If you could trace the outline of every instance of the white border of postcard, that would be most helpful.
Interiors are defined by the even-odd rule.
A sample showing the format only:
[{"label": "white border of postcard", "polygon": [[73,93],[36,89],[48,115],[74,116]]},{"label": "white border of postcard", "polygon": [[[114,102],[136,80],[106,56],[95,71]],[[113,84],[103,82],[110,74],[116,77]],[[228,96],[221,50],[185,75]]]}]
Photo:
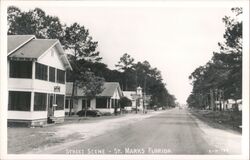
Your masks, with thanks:
[{"label": "white border of postcard", "polygon": [[[29,1],[10,1],[2,0],[1,3],[1,27],[0,31],[1,45],[0,70],[1,76],[0,87],[1,93],[0,100],[1,112],[0,110],[1,118],[1,137],[0,141],[1,145],[0,151],[1,159],[142,159],[146,160],[153,159],[168,159],[181,160],[185,159],[196,160],[204,159],[239,160],[245,160],[249,159],[249,0],[238,0],[204,1],[191,1],[187,0],[169,1],[91,1]],[[6,56],[7,50],[7,5],[16,5],[20,4],[25,5],[33,4],[36,3],[38,7],[45,6],[64,6],[71,7],[80,6],[84,7],[99,6],[104,7],[111,6],[115,7],[117,6],[136,7],[140,6],[141,7],[233,7],[237,6],[239,7],[243,7],[243,13],[244,17],[243,22],[243,65],[243,117],[242,148],[242,155],[30,155],[26,154],[14,155],[7,154],[7,120],[6,122],[7,116],[7,95],[7,68],[6,70],[7,62]]]}]

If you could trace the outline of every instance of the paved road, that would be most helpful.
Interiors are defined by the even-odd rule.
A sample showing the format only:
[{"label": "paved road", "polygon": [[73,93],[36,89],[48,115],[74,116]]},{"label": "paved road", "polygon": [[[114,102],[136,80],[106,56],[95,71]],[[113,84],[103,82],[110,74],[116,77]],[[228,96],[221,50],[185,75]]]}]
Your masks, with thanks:
[{"label": "paved road", "polygon": [[141,121],[124,126],[114,130],[109,131],[102,135],[92,138],[74,146],[58,151],[55,153],[66,154],[227,154],[220,152],[213,153],[213,151],[216,151],[216,147],[209,145],[207,140],[203,137],[206,137],[204,132],[200,129],[196,122],[194,117],[189,114],[187,110],[184,109],[180,110],[176,108],[151,117],[145,119]]}]

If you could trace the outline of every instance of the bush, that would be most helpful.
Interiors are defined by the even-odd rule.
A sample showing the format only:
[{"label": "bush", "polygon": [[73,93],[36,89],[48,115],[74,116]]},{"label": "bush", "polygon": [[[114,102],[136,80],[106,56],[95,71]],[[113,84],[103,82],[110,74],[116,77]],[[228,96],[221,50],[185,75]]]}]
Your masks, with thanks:
[{"label": "bush", "polygon": [[110,116],[113,115],[109,112],[102,112],[102,116]]},{"label": "bush", "polygon": [[132,106],[132,101],[126,97],[122,97],[120,100],[120,104],[123,109],[125,106]]},{"label": "bush", "polygon": [[[87,110],[86,115],[87,116],[94,117],[98,117],[102,115],[102,113],[100,111],[96,110]],[[78,111],[77,114],[80,118],[81,117],[85,116],[85,110],[80,110],[82,111]]]}]

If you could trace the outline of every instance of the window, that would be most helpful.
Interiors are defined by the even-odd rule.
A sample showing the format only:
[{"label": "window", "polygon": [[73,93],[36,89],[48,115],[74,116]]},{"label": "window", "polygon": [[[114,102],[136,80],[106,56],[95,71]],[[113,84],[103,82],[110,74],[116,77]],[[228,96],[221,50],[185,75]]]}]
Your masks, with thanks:
[{"label": "window", "polygon": [[31,80],[32,76],[32,62],[30,61],[10,61],[10,77],[13,78],[30,78]]},{"label": "window", "polygon": [[49,68],[45,65],[38,63],[36,63],[36,73],[35,78],[38,79],[43,80],[47,80],[48,75],[47,72],[47,68]]},{"label": "window", "polygon": [[57,82],[60,83],[65,83],[65,71],[58,69],[57,70]]},{"label": "window", "polygon": [[31,92],[27,92],[13,91],[9,91],[9,95],[8,110],[23,111],[30,111],[31,94]]},{"label": "window", "polygon": [[107,98],[103,97],[100,97],[96,98],[96,108],[107,108]]},{"label": "window", "polygon": [[72,100],[70,99],[66,99],[65,106],[66,109],[69,109],[70,106],[72,109]]},{"label": "window", "polygon": [[64,110],[64,95],[56,95],[56,103],[57,105],[56,110]]},{"label": "window", "polygon": [[34,111],[46,111],[47,105],[47,94],[45,93],[35,93],[34,96]]},{"label": "window", "polygon": [[49,67],[49,81],[51,82],[55,82],[55,68],[51,67]]},{"label": "window", "polygon": [[67,98],[65,104],[65,109],[68,109],[69,107],[69,100]]},{"label": "window", "polygon": [[82,102],[82,109],[85,109],[86,103],[87,100],[87,108],[91,107],[90,106],[90,100],[89,99],[85,100],[87,99],[83,99]]}]

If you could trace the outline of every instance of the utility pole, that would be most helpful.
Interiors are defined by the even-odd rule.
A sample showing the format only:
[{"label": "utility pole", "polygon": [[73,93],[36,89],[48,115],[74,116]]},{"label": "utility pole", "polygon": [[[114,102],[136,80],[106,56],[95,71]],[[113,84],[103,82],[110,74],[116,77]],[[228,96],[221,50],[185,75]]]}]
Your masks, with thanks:
[{"label": "utility pole", "polygon": [[138,107],[137,108],[138,104],[138,100],[141,100],[138,98],[136,98],[136,115],[137,113],[137,109]]},{"label": "utility pole", "polygon": [[143,113],[146,113],[147,112],[146,99],[146,78],[147,78],[145,75],[144,80],[144,89],[143,102],[143,111],[144,109]]},{"label": "utility pole", "polygon": [[214,93],[213,89],[210,89],[210,103],[212,110],[215,110],[214,99]]}]

